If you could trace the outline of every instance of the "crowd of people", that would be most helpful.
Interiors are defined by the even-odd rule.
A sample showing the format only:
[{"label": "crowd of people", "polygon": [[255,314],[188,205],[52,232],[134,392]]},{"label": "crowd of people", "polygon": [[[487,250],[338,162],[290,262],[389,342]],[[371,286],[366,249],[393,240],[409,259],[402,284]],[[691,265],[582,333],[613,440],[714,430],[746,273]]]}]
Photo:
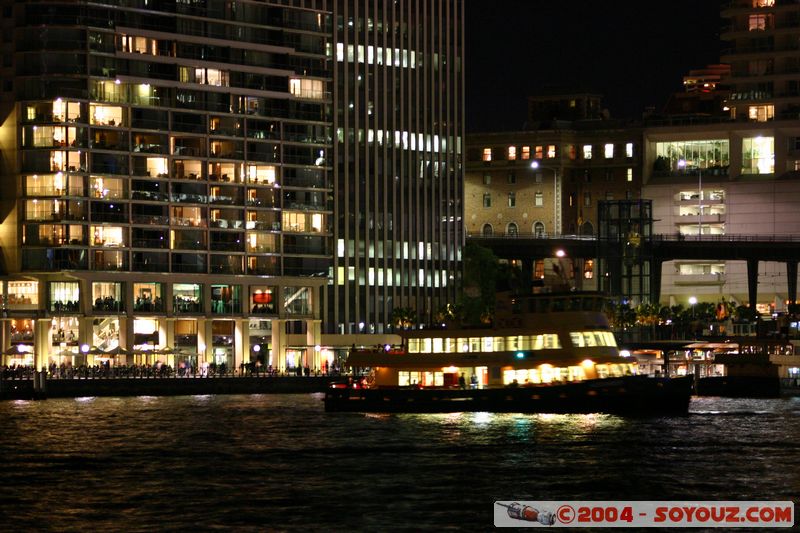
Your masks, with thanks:
[{"label": "crowd of people", "polygon": [[[74,365],[66,363],[59,364],[51,363],[47,369],[47,379],[91,379],[114,378],[168,378],[183,377],[187,378],[222,377],[267,377],[290,376],[334,376],[342,374],[337,365],[325,366],[321,369],[312,369],[307,366],[290,367],[282,371],[270,365],[264,366],[259,361],[241,364],[238,371],[226,364],[204,363],[194,366],[187,362],[180,362],[176,369],[166,363],[113,365],[108,360],[103,363],[92,365]],[[33,379],[35,371],[34,366],[16,365],[2,365],[0,369],[0,378],[5,380],[14,379]]]}]

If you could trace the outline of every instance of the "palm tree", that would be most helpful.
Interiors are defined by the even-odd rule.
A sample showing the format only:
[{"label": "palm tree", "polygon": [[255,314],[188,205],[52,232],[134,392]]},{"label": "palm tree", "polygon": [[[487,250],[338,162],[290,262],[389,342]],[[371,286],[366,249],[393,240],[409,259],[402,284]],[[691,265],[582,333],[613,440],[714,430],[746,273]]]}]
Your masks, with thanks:
[{"label": "palm tree", "polygon": [[411,329],[416,325],[417,321],[416,311],[409,307],[401,307],[392,309],[391,317],[392,323],[395,328],[405,330]]}]

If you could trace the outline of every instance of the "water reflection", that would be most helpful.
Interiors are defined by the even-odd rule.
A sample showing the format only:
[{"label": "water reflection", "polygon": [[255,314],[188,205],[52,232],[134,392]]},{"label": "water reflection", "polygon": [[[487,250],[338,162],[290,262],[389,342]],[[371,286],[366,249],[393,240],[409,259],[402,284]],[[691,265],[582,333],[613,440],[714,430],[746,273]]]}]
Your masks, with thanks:
[{"label": "water reflection", "polygon": [[[515,499],[682,499],[793,499],[800,491],[800,404],[795,400],[742,400],[702,399],[693,402],[691,416],[633,420],[606,415],[544,415],[461,413],[444,415],[324,414],[319,395],[248,395],[242,396],[149,397],[0,402],[0,454],[4,463],[0,500],[13,503],[13,511],[0,511],[5,530],[38,530],[45,526],[54,530],[171,530],[224,528],[249,531],[296,529],[364,530],[458,528],[491,524],[492,501]],[[441,502],[457,502],[459,513]]]}]

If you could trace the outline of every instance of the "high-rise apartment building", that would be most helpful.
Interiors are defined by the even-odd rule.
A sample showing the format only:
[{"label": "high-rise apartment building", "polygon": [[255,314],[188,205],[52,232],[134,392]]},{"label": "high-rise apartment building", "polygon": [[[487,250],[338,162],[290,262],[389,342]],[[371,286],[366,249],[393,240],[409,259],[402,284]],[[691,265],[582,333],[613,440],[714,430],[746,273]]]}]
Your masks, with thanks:
[{"label": "high-rise apartment building", "polygon": [[747,120],[796,119],[800,118],[800,77],[797,72],[800,65],[800,52],[797,47],[797,36],[800,31],[800,4],[792,0],[733,0],[720,13],[727,23],[721,34],[722,40],[727,42],[728,48],[723,51],[721,62],[731,64],[731,74],[726,81],[732,91],[728,105],[732,117]]},{"label": "high-rise apartment building", "polygon": [[410,308],[419,321],[425,323],[444,305],[454,302],[461,269],[462,229],[462,201],[461,140],[463,136],[464,93],[462,56],[464,0],[397,0],[391,1],[337,0],[334,7],[333,38],[334,44],[334,180],[336,221],[334,227],[335,262],[328,294],[326,332],[353,334],[379,334],[391,331],[391,313],[394,308]]},{"label": "high-rise apartment building", "polygon": [[[257,1],[201,0],[123,0],[19,2],[1,0],[0,30],[3,62],[0,92],[1,216],[0,244],[7,274],[2,282],[3,311],[2,346],[6,364],[95,364],[106,360],[191,367],[213,364],[230,367],[261,357],[265,365],[321,367],[325,354],[319,350],[321,295],[332,262],[333,194],[331,107],[332,11],[326,0]],[[445,135],[455,143],[456,130],[439,106],[424,107],[418,123],[349,126],[348,132],[373,136],[378,127],[410,134]],[[399,15],[386,30],[397,29],[387,60],[404,62],[424,42]],[[406,211],[395,226],[406,228],[405,217],[426,200],[441,216],[439,187],[427,173],[424,180],[407,191],[416,193],[393,214]],[[427,225],[425,217],[414,217],[422,227],[407,236],[426,243],[454,242],[429,236],[444,225]],[[355,203],[343,203],[352,213],[375,214],[372,204],[356,193]],[[455,160],[436,158],[441,173],[453,184]],[[372,103],[384,105],[382,98],[368,101],[352,96],[360,111],[378,114]],[[413,84],[392,82],[386,93],[426,86],[414,76]],[[372,181],[376,172],[371,162],[357,178]],[[387,163],[385,167],[408,183],[408,176]],[[367,235],[346,233],[357,240],[359,252]],[[414,33],[416,41],[401,41],[402,32]],[[404,165],[428,160],[415,154]]]}]

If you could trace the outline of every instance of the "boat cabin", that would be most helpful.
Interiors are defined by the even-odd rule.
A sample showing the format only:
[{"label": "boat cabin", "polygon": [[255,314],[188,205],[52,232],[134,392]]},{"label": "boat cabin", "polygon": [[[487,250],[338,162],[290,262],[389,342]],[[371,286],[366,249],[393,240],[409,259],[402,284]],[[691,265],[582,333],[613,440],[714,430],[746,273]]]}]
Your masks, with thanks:
[{"label": "boat cabin", "polygon": [[625,376],[637,373],[636,360],[619,356],[614,336],[602,311],[605,299],[597,293],[567,293],[563,294],[545,294],[510,298],[499,302],[494,325],[486,328],[414,330],[403,333],[404,343],[401,347],[388,346],[351,351],[348,363],[351,367],[371,368],[369,384],[375,387],[460,387],[478,388],[512,386],[541,385]]}]

